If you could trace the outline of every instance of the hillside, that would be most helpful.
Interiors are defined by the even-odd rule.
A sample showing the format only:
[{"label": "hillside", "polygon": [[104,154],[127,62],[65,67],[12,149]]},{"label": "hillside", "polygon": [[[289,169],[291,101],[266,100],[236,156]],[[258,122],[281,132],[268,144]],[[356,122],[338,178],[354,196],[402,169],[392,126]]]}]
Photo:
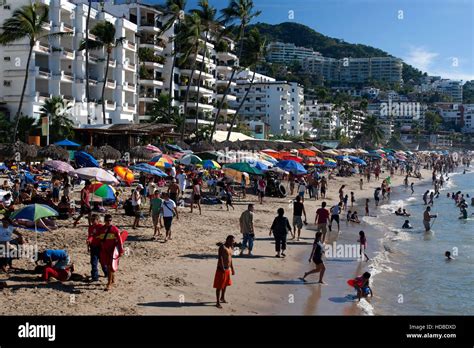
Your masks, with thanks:
[{"label": "hillside", "polygon": [[[337,58],[339,59],[347,57],[360,58],[378,56],[392,56],[380,49],[361,44],[353,44],[345,42],[341,40],[329,37],[317,32],[309,27],[301,24],[289,22],[285,22],[275,25],[260,23],[252,25],[247,29],[257,28],[267,39],[267,42],[276,41],[280,41],[289,43],[293,43],[297,46],[311,48],[319,52],[324,56]],[[411,78],[415,81],[423,75],[421,71],[409,65],[404,63],[403,76],[404,81],[409,81]]]}]

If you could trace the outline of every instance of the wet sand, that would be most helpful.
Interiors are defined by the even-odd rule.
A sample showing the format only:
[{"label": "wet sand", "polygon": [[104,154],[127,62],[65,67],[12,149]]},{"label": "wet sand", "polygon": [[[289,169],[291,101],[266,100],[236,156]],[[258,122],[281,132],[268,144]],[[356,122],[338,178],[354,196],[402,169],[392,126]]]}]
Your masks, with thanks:
[{"label": "wet sand", "polygon": [[[153,234],[151,218],[141,221],[142,227],[136,230],[131,229],[133,217],[123,216],[123,209],[116,213],[112,209],[113,223],[130,232],[126,245],[128,252],[120,261],[116,287],[110,292],[104,292],[106,278],[101,278],[99,283],[73,282],[43,284],[33,275],[22,272],[13,272],[8,275],[0,274],[0,281],[7,281],[7,288],[0,290],[1,315],[218,315],[222,314],[245,315],[357,315],[362,313],[355,303],[344,301],[344,296],[351,292],[345,281],[363,272],[366,263],[355,261],[347,262],[327,261],[325,280],[329,285],[317,285],[317,275],[310,275],[306,284],[298,279],[310,266],[307,260],[311,250],[314,237],[314,221],[316,209],[320,207],[321,201],[306,199],[305,204],[309,224],[303,228],[301,242],[289,242],[286,258],[275,258],[273,238],[269,236],[269,229],[279,207],[284,207],[286,216],[292,221],[291,197],[280,199],[266,197],[263,205],[258,204],[256,196],[247,194],[247,201],[235,201],[235,210],[226,211],[225,205],[202,205],[202,216],[195,209],[192,215],[187,208],[179,208],[180,219],[173,222],[173,240],[166,243],[150,240]],[[240,239],[238,219],[249,201],[255,203],[255,221],[256,237],[254,257],[234,257],[236,274],[233,278],[234,284],[227,290],[227,303],[222,310],[215,307],[215,291],[212,286],[217,260],[217,242],[223,241],[229,233]],[[37,235],[39,248],[66,248],[75,264],[76,272],[88,277],[90,271],[89,258],[86,247],[87,224],[85,219],[74,229],[71,221],[59,221],[60,229]],[[329,188],[326,200],[329,207],[337,202],[339,186],[346,184],[346,193],[355,192],[357,208],[360,218],[364,211],[365,197],[370,198],[373,210],[373,189],[381,183],[373,180],[368,184],[364,184],[364,191],[359,189],[359,175],[349,178],[338,178],[329,181]],[[342,221],[339,242],[354,243],[357,239],[357,232],[364,226],[348,226]],[[14,266],[32,271],[34,264],[26,260],[16,260]],[[392,188],[402,183],[403,177],[397,174],[392,180]],[[33,232],[23,232],[34,242]],[[429,171],[422,171],[424,178],[430,178]],[[369,257],[375,251],[369,249]]]}]

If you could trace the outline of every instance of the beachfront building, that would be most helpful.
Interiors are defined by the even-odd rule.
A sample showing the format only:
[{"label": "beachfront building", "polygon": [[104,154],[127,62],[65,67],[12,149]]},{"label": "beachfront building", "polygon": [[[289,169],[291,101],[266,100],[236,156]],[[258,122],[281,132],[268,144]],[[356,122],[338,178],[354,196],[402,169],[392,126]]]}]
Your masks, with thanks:
[{"label": "beachfront building", "polygon": [[366,83],[373,80],[390,83],[402,84],[402,71],[403,67],[401,59],[392,57],[372,57],[370,58],[344,58],[340,60],[340,77],[339,82],[343,84]]},{"label": "beachfront building", "polygon": [[[377,116],[385,126],[385,131],[388,136],[395,128],[401,130],[408,131],[413,128],[413,124],[416,123],[423,128],[424,124],[425,114],[428,109],[427,104],[416,102],[410,102],[394,101],[391,99],[386,100],[382,100],[378,102],[368,103],[368,113]],[[392,125],[394,128],[390,129]]]},{"label": "beachfront building", "polygon": [[306,100],[304,105],[308,123],[311,124],[310,134],[314,135],[319,139],[330,139],[334,137],[335,129],[340,126],[339,116],[339,112],[334,104],[330,103],[319,103],[315,100]]},{"label": "beachfront building", "polygon": [[474,104],[464,104],[462,105],[463,109],[463,116],[464,124],[462,130],[463,133],[474,133]]},{"label": "beachfront building", "polygon": [[[255,74],[254,82],[239,113],[241,117],[240,121],[245,123],[250,127],[251,123],[256,121],[269,125],[270,132],[275,135],[284,135],[301,136],[305,133],[304,122],[304,88],[296,83],[283,81],[277,81],[273,78],[260,74]],[[233,104],[235,108],[239,105],[249,88],[253,72],[247,70],[242,72],[238,76],[236,85],[234,92],[236,96],[236,100]]]},{"label": "beachfront building", "polygon": [[462,81],[452,80],[447,79],[443,79],[435,82],[434,87],[436,91],[446,95],[451,98],[452,103],[463,103],[463,90]]},{"label": "beachfront building", "polygon": [[[86,3],[74,3],[63,0],[38,0],[44,4],[49,5],[49,22],[43,26],[47,32],[68,32],[72,35],[39,40],[33,48],[28,81],[22,108],[22,114],[36,118],[40,117],[40,109],[44,101],[55,96],[60,96],[72,107],[70,116],[75,124],[103,124],[102,103],[105,103],[105,124],[135,122],[137,115],[137,96],[136,25],[127,20],[96,9],[91,10],[90,29],[103,20],[112,23],[116,30],[116,38],[125,37],[124,44],[113,49],[109,61],[105,62],[106,54],[104,49],[89,51],[89,76],[90,98],[87,104],[85,88],[86,82],[85,51],[78,51],[81,42],[85,37],[85,26],[88,7]],[[26,39],[3,47],[0,51],[0,60],[2,64],[0,71],[0,102],[5,102],[12,118],[15,115],[19,102],[25,75],[25,69],[28,53],[28,44]],[[0,23],[11,16],[14,10],[31,2],[24,0],[20,0],[8,5],[0,7]],[[104,101],[101,100],[101,91],[104,83],[106,88]],[[110,67],[106,80],[104,72],[106,64]],[[96,40],[91,33],[88,38]]]}]

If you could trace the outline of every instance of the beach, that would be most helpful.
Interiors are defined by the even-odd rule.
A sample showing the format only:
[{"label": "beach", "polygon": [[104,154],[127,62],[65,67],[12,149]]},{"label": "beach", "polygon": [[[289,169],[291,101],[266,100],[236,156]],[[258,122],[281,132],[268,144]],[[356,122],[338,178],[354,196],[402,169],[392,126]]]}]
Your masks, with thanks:
[{"label": "beach", "polygon": [[[307,284],[298,279],[311,268],[307,261],[311,251],[315,230],[314,221],[316,209],[320,207],[322,200],[310,200],[306,194],[305,206],[309,224],[303,228],[301,241],[289,241],[286,258],[275,258],[273,238],[269,236],[270,227],[278,208],[285,208],[285,214],[291,221],[292,213],[291,197],[277,198],[266,197],[263,205],[258,204],[256,195],[248,194],[246,201],[235,201],[235,210],[226,211],[225,205],[202,205],[202,216],[196,210],[191,214],[188,208],[178,207],[180,219],[173,222],[173,240],[166,243],[151,240],[153,233],[151,218],[141,221],[142,227],[135,230],[130,229],[134,218],[112,210],[113,224],[129,232],[125,254],[120,260],[120,266],[116,278],[117,284],[111,291],[105,292],[106,279],[102,277],[99,283],[72,281],[63,283],[55,282],[46,285],[36,279],[37,275],[13,272],[8,276],[1,274],[1,281],[6,281],[7,287],[0,291],[0,299],[3,305],[0,311],[2,315],[233,315],[349,315],[372,314],[364,299],[361,304],[346,300],[348,294],[355,294],[346,284],[346,280],[361,274],[369,269],[371,262],[332,260],[326,261],[325,285],[316,285],[317,275],[309,276]],[[232,234],[240,241],[239,218],[250,202],[255,204],[254,221],[256,233],[254,257],[234,257],[235,274],[232,285],[227,292],[227,302],[222,310],[215,307],[215,292],[212,285],[217,262],[217,243],[224,241],[227,235]],[[75,266],[75,272],[86,276],[90,274],[89,256],[86,249],[87,222],[84,217],[77,227],[73,229],[71,221],[59,221],[59,230],[42,233],[37,236],[39,249],[49,248],[67,249]],[[347,193],[354,191],[356,198],[356,207],[361,218],[364,214],[365,197],[371,199],[371,210],[375,210],[372,191],[390,174],[382,173],[379,182],[373,179],[360,190],[359,185],[360,176],[340,177],[330,180],[327,196],[328,208],[338,202],[338,192],[340,185],[345,184]],[[360,224],[347,224],[341,213],[341,233],[332,232],[329,236],[331,242],[337,238],[337,243],[357,243],[358,231],[370,227],[364,221]],[[370,259],[380,251],[377,239],[368,234],[369,247],[368,254]],[[391,177],[391,185],[395,194],[403,181],[403,176],[397,174]],[[26,260],[16,260],[15,267],[32,270],[35,264]],[[423,178],[430,180],[430,171],[422,170]],[[30,241],[34,240],[34,232],[25,232]],[[423,181],[411,178],[416,187]],[[377,287],[375,282],[374,291],[377,300]],[[76,187],[75,196],[80,188]]]}]

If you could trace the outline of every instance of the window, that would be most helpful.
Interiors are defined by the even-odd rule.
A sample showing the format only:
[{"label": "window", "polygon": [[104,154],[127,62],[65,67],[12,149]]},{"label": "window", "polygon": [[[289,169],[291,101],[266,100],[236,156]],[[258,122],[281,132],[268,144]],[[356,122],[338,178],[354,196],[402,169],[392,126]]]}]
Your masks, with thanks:
[{"label": "window", "polygon": [[8,62],[12,59],[8,56],[5,56],[4,59],[4,61]]},{"label": "window", "polygon": [[4,80],[3,82],[3,86],[6,87],[11,87],[11,80]]},{"label": "window", "polygon": [[10,8],[11,10],[10,5],[4,5],[4,7],[2,7],[6,10],[10,10]]}]

